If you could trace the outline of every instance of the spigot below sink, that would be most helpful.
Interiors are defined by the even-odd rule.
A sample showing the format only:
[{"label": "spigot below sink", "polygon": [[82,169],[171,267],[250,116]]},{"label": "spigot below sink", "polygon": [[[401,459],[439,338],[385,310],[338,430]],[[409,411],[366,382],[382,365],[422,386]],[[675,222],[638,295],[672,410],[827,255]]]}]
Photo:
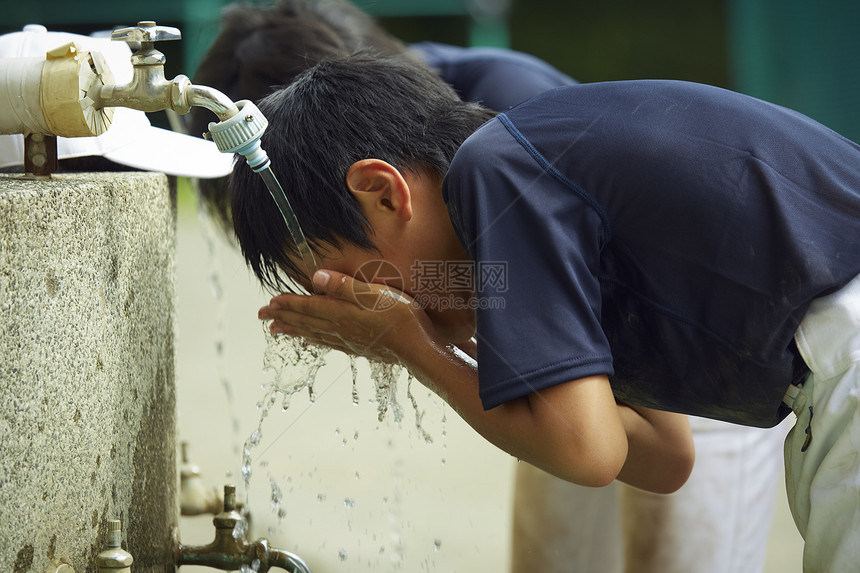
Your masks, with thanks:
[{"label": "spigot below sink", "polygon": [[178,544],[176,555],[176,566],[189,565],[205,566],[228,571],[235,571],[245,567],[251,568],[260,573],[267,573],[271,567],[278,568],[294,573],[311,573],[310,568],[301,558],[289,552],[269,547],[268,541],[262,538],[250,544],[245,538],[246,523],[244,519],[236,510],[235,485],[224,485],[224,510],[212,519],[216,530],[214,539],[210,544],[202,546],[194,546]]}]

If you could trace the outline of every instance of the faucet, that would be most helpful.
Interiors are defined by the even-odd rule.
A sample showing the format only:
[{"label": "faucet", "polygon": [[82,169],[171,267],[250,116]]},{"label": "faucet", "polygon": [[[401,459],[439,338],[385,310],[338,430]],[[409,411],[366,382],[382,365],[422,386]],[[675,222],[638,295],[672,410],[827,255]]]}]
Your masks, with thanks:
[{"label": "faucet", "polygon": [[217,488],[208,488],[204,485],[199,467],[190,462],[188,452],[189,446],[188,442],[181,442],[180,490],[180,513],[184,516],[192,516],[206,514],[218,515],[223,507],[223,502]]},{"label": "faucet", "polygon": [[110,519],[108,522],[108,547],[97,556],[96,561],[98,573],[130,573],[133,562],[133,556],[121,547],[121,534],[122,532],[121,521],[117,519]]},{"label": "faucet", "polygon": [[177,566],[187,565],[204,566],[229,571],[237,570],[243,567],[251,568],[259,573],[267,573],[270,568],[275,567],[294,573],[311,573],[310,568],[301,558],[289,552],[269,547],[267,540],[261,539],[249,544],[244,535],[245,521],[236,510],[235,485],[224,485],[224,510],[213,519],[215,530],[215,538],[210,544],[203,546],[190,546],[178,544],[175,561]]},{"label": "faucet", "polygon": [[193,85],[187,76],[181,74],[168,81],[164,74],[165,55],[155,48],[155,41],[179,40],[182,36],[177,28],[156,25],[155,21],[141,21],[135,26],[118,29],[112,32],[111,40],[127,42],[134,52],[132,56],[133,76],[129,84],[99,86],[91,96],[96,108],[121,106],[148,112],[170,109],[180,114],[188,113],[193,105],[208,108],[223,121],[237,114],[240,110],[230,99],[217,90],[203,86]]},{"label": "faucet", "polygon": [[155,42],[180,39],[179,29],[156,25],[155,21],[142,21],[136,26],[114,30],[111,40],[127,42],[132,50],[132,79],[125,85],[115,85],[104,58],[99,52],[81,52],[73,42],[48,51],[45,61],[35,58],[16,58],[0,59],[0,77],[7,85],[0,85],[0,109],[9,109],[12,113],[0,114],[0,134],[25,134],[25,171],[40,176],[49,176],[57,167],[56,137],[87,137],[100,135],[110,127],[114,107],[125,107],[146,112],[169,110],[185,115],[194,106],[210,109],[220,120],[209,124],[209,132],[203,136],[212,139],[221,152],[242,154],[254,170],[260,172],[269,168],[269,158],[260,145],[260,139],[267,125],[266,120],[253,103],[247,100],[235,102],[216,89],[192,84],[188,77],[180,75],[169,81],[164,76],[165,55],[155,49]]}]

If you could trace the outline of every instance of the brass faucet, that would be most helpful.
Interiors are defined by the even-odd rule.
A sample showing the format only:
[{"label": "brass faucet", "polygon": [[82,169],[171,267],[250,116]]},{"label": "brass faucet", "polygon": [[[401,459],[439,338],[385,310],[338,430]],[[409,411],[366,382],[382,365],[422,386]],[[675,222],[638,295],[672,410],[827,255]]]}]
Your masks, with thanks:
[{"label": "brass faucet", "polygon": [[217,515],[221,512],[223,505],[223,499],[217,488],[204,486],[200,468],[189,460],[189,443],[182,441],[181,446],[180,488],[179,500],[180,504],[180,514],[184,516],[193,516],[205,514]]},{"label": "brass faucet", "polygon": [[235,485],[224,485],[224,511],[216,516],[212,521],[216,529],[214,541],[204,546],[189,546],[178,544],[176,555],[176,566],[188,565],[205,566],[228,571],[240,570],[243,566],[251,568],[260,573],[267,573],[271,567],[276,567],[294,573],[311,573],[310,568],[301,558],[289,552],[269,547],[267,540],[263,539],[250,543],[244,537],[244,519],[236,510]]}]

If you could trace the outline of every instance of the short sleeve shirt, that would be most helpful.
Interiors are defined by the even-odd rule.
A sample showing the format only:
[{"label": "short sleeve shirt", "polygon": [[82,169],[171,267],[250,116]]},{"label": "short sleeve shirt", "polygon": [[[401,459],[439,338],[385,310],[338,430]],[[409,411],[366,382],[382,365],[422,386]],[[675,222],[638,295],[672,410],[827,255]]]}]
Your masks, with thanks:
[{"label": "short sleeve shirt", "polygon": [[[792,337],[810,301],[839,288],[860,272],[860,146],[794,111],[722,89],[688,82],[643,80],[576,85],[546,92],[486,123],[461,146],[443,183],[443,193],[458,236],[475,262],[478,299],[478,353],[480,396],[486,408],[568,380],[606,373],[618,398],[641,405],[758,426],[774,426],[786,412],[779,406],[792,375]],[[496,268],[493,282],[481,274],[485,267]],[[504,268],[505,281],[498,281],[498,269]]]},{"label": "short sleeve shirt", "polygon": [[508,49],[488,47],[462,47],[430,42],[423,42],[409,45],[428,66],[435,70],[444,81],[453,87],[464,101],[477,102],[492,110],[503,111],[549,89],[577,83],[574,79],[540,59],[524,53]]}]

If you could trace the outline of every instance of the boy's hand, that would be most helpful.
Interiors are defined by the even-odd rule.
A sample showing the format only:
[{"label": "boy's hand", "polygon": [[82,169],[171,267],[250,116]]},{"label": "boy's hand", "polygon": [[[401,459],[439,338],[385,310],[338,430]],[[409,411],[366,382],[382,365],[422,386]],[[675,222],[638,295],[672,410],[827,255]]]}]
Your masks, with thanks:
[{"label": "boy's hand", "polygon": [[363,282],[347,275],[331,271],[317,271],[314,276],[314,286],[318,296],[282,294],[272,298],[269,304],[258,311],[258,319],[272,321],[269,328],[272,334],[283,334],[303,337],[309,342],[323,345],[348,353],[386,362],[402,362],[407,352],[434,330],[426,314],[412,302],[411,297],[389,286]]}]

